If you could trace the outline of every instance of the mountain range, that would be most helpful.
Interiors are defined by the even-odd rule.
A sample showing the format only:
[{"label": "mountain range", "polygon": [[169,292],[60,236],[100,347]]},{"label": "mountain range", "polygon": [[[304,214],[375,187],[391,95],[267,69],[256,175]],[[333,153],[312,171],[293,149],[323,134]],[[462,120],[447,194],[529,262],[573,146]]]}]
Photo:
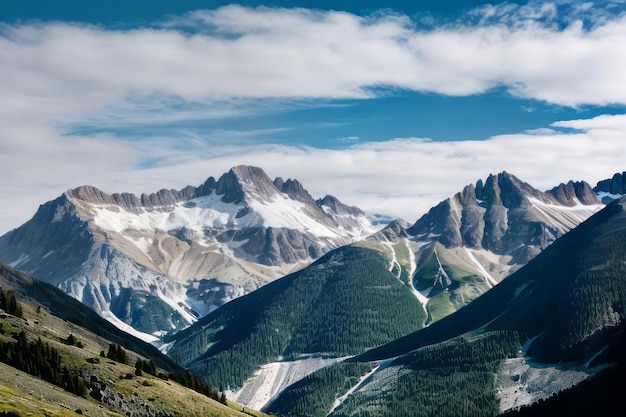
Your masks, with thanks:
[{"label": "mountain range", "polygon": [[395,243],[403,240],[410,243],[411,251],[411,284],[422,299],[429,316],[428,323],[435,321],[465,305],[518,269],[561,236],[576,226],[603,207],[589,185],[584,182],[571,182],[561,184],[546,192],[541,192],[509,173],[503,172],[470,185],[434,207],[409,227],[393,224],[368,239]]},{"label": "mountain range", "polygon": [[107,194],[85,185],[41,206],[31,221],[0,238],[0,260],[45,280],[86,304],[115,325],[156,344],[173,360],[244,406],[284,415],[494,415],[536,403],[595,375],[602,381],[608,366],[621,360],[620,347],[624,346],[623,322],[626,287],[624,283],[625,173],[617,174],[593,188],[588,183],[569,181],[542,192],[505,171],[469,185],[431,209],[413,224],[380,216],[373,217],[330,196],[315,201],[297,180],[270,179],[259,167],[238,166],[216,180],[210,177],[203,185],[145,195]]},{"label": "mountain range", "polygon": [[[354,415],[355,410],[371,409],[368,404],[383,411],[400,407],[409,407],[423,395],[420,388],[411,384],[419,375],[437,378],[456,367],[466,367],[471,374],[475,366],[491,367],[497,378],[485,382],[487,388],[499,401],[501,411],[535,402],[603,370],[608,363],[624,363],[624,308],[626,301],[626,271],[625,266],[626,198],[616,201],[547,248],[532,261],[465,308],[424,329],[355,357],[351,361],[382,361],[378,369],[345,406],[332,415]],[[380,401],[379,390],[382,383],[386,387],[399,386],[415,395],[406,397],[404,402]],[[479,399],[448,395],[438,407],[464,409],[463,401],[471,400],[477,408]],[[605,415],[614,415],[615,411],[607,407]],[[491,350],[489,356],[482,349]],[[497,366],[488,365],[495,361]]]},{"label": "mountain range", "polygon": [[227,301],[250,292],[290,271],[301,268],[332,249],[362,238],[376,231],[381,217],[369,219],[359,208],[348,206],[330,195],[315,201],[297,180],[270,179],[261,168],[237,166],[216,180],[212,177],[197,187],[189,186],[181,190],[161,190],[153,194],[137,196],[126,193],[109,195],[91,186],[85,186],[66,191],[63,195],[42,205],[31,220],[0,238],[0,260],[58,287],[126,330],[149,341],[155,341],[165,333],[181,329]]},{"label": "mountain range", "polygon": [[[298,411],[305,404],[312,404],[307,415],[347,416],[352,415],[493,415],[546,399],[597,374],[602,376],[616,362],[623,370],[626,335],[624,328],[626,297],[626,239],[626,198],[621,198],[558,240],[526,265],[469,305],[423,329],[327,368],[316,371],[285,389],[265,408],[283,415],[304,415]],[[620,415],[622,406],[618,400],[605,405],[595,404],[605,415]],[[626,384],[612,372],[593,381],[616,381],[618,385],[605,388],[623,392]],[[320,385],[333,387],[323,402]]]},{"label": "mountain range", "polygon": [[[192,326],[168,339],[167,352],[176,360],[199,374],[230,388],[233,399],[257,408],[265,407],[292,383],[319,369],[325,369],[341,361],[343,357],[358,354],[367,344],[374,345],[432,324],[476,299],[504,278],[505,274],[517,270],[562,236],[602,208],[590,186],[583,182],[562,184],[546,192],[538,191],[505,171],[468,187],[438,205],[412,225],[397,220],[365,240],[332,251],[309,267],[279,280],[208,315]],[[367,321],[370,316],[378,318],[372,322]]]}]

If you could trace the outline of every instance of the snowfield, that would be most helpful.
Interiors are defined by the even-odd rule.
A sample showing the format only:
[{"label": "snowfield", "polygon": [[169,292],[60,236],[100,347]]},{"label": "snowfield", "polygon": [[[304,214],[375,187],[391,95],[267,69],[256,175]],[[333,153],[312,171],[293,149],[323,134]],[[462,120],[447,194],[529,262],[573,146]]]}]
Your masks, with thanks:
[{"label": "snowfield", "polygon": [[[485,279],[486,283],[491,287],[492,287],[498,284],[498,281],[491,276],[486,270],[482,264],[477,260],[473,253],[472,249],[464,247],[464,249],[469,258],[472,262],[478,269],[479,271]],[[484,250],[483,250],[483,252],[489,252]]]},{"label": "snowfield", "polygon": [[576,206],[571,207],[548,204],[530,196],[528,199],[534,208],[545,217],[546,221],[551,224],[561,232],[564,233],[574,228],[600,210],[605,207],[603,204],[591,205],[585,205],[579,202]]},{"label": "snowfield", "polygon": [[[206,228],[219,229],[230,227],[242,228],[257,227],[285,228],[313,234],[319,237],[340,238],[344,236],[321,223],[306,211],[310,209],[303,203],[279,194],[268,201],[253,200],[247,203],[251,210],[246,214],[240,215],[248,207],[244,204],[223,203],[220,195],[213,194],[210,196],[197,198],[171,206],[158,207],[150,210],[142,209],[138,212],[131,212],[114,205],[92,205],[95,224],[104,230],[112,231],[122,234],[128,230],[147,231],[160,230],[169,231],[184,228],[194,231],[202,236]],[[360,225],[359,230],[351,232],[342,230],[354,238],[361,238],[373,233],[381,228],[372,226],[365,216],[355,218]]]}]

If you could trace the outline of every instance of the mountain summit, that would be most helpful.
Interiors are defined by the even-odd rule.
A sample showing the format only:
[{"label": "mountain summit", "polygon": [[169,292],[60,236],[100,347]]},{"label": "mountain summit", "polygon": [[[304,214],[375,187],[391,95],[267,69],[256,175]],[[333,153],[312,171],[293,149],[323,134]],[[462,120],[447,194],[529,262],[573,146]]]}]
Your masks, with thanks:
[{"label": "mountain summit", "polygon": [[405,228],[396,223],[391,224],[368,239],[394,243],[404,240],[412,247],[414,264],[411,269],[413,273],[410,283],[421,294],[423,303],[429,314],[429,323],[437,320],[464,306],[525,264],[561,236],[578,225],[603,207],[587,183],[570,181],[543,193],[508,172],[502,172],[468,185],[464,189],[438,204],[409,227]]},{"label": "mountain summit", "polygon": [[253,290],[293,270],[308,264],[330,250],[372,234],[376,230],[359,209],[351,209],[331,197],[326,197],[318,204],[297,180],[271,180],[261,168],[237,165],[218,179],[211,177],[198,187],[188,186],[180,190],[164,190],[138,196],[128,193],[108,194],[90,185],[69,190],[55,200],[43,204],[30,221],[0,238],[0,260],[59,287],[123,328],[142,332],[145,339],[154,340],[156,335],[186,326],[219,305]]}]

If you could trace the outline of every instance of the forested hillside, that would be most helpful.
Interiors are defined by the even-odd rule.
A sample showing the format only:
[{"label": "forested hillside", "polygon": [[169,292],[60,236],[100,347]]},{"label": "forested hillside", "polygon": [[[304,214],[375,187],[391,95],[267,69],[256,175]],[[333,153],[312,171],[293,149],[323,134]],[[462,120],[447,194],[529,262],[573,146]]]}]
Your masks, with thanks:
[{"label": "forested hillside", "polygon": [[425,345],[437,343],[484,326],[489,330],[517,330],[525,337],[533,339],[527,352],[541,361],[556,362],[563,360],[584,362],[602,349],[616,332],[616,327],[624,317],[626,302],[626,267],[623,261],[626,257],[626,214],[624,210],[626,199],[616,201],[547,248],[527,265],[464,308],[422,330],[358,356],[357,360],[365,361],[383,359],[400,355]]},{"label": "forested hillside", "polygon": [[403,283],[390,269],[390,260],[384,251],[361,246],[346,246],[327,254],[310,267],[272,283],[251,294],[235,300],[212,313],[193,326],[177,335],[169,352],[170,356],[209,380],[233,387],[240,386],[258,366],[281,359],[288,360],[311,354],[338,357],[355,354],[372,347],[395,339],[423,327],[426,317],[423,308]]},{"label": "forested hillside", "polygon": [[[404,416],[494,416],[498,409],[498,399],[495,392],[498,368],[503,359],[517,356],[520,346],[518,333],[510,331],[498,331],[459,337],[446,342],[422,348],[394,360],[381,363],[372,375],[359,386],[359,381],[374,365],[352,363],[341,363],[318,371],[287,389],[266,410],[286,416],[326,416],[332,410],[331,416],[387,416],[391,417]],[[356,392],[339,402],[334,401],[352,387],[359,388]]]}]

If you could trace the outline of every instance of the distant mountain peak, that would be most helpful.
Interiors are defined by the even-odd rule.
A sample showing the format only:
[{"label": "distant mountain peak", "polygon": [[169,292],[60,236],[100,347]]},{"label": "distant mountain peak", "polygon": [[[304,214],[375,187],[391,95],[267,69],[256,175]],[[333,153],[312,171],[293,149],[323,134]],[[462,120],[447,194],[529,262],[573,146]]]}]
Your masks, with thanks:
[{"label": "distant mountain peak", "polygon": [[[474,185],[470,184],[461,191],[440,203],[419,219],[407,231],[415,240],[422,241],[436,240],[448,249],[461,248],[492,253],[484,260],[497,270],[491,272],[501,280],[507,273],[523,264],[562,235],[596,212],[601,206],[591,191],[590,186],[582,182],[563,184],[548,192],[541,192],[509,172],[504,172],[489,175],[485,181],[479,180]],[[490,256],[500,257],[505,256],[510,258],[495,265],[486,259]]]},{"label": "distant mountain peak", "polygon": [[626,195],[626,171],[621,173],[615,173],[612,178],[599,181],[593,190],[604,203],[607,204],[611,201],[621,196]]},{"label": "distant mountain peak", "polygon": [[[132,326],[154,339],[153,332],[169,331],[187,325],[201,315],[232,299],[245,294],[295,269],[299,269],[336,247],[351,243],[373,233],[383,226],[373,224],[359,209],[345,205],[335,199],[325,200],[333,207],[327,211],[316,203],[300,182],[294,179],[272,181],[262,168],[242,165],[232,168],[217,179],[210,177],[199,187],[187,186],[180,190],[162,189],[152,194],[106,193],[93,186],[86,185],[69,190],[55,200],[43,204],[30,221],[0,238],[0,260],[19,268],[58,286],[104,315]],[[139,313],[145,309],[156,316]],[[150,301],[151,306],[143,308]]]},{"label": "distant mountain peak", "polygon": [[321,207],[327,207],[335,213],[341,215],[351,215],[360,216],[365,215],[363,211],[357,207],[353,206],[349,206],[345,204],[340,201],[335,197],[331,195],[326,195],[325,197],[316,201],[317,205]]},{"label": "distant mountain peak", "polygon": [[288,195],[292,198],[300,201],[309,203],[314,201],[313,198],[300,182],[296,179],[288,179],[285,182],[281,177],[277,177],[273,182],[276,188],[280,191]]},{"label": "distant mountain peak", "polygon": [[514,175],[504,171],[500,173],[489,175],[477,197],[480,200],[484,200],[491,204],[501,205],[510,209],[519,207],[525,203],[526,198],[530,196],[541,199],[542,197],[540,192],[527,183],[522,181]]},{"label": "distant mountain peak", "polygon": [[595,195],[590,185],[584,181],[579,181],[575,182],[571,180],[566,184],[562,183],[546,192],[551,195],[561,204],[571,207],[581,203],[587,205],[599,204],[600,202]]}]

